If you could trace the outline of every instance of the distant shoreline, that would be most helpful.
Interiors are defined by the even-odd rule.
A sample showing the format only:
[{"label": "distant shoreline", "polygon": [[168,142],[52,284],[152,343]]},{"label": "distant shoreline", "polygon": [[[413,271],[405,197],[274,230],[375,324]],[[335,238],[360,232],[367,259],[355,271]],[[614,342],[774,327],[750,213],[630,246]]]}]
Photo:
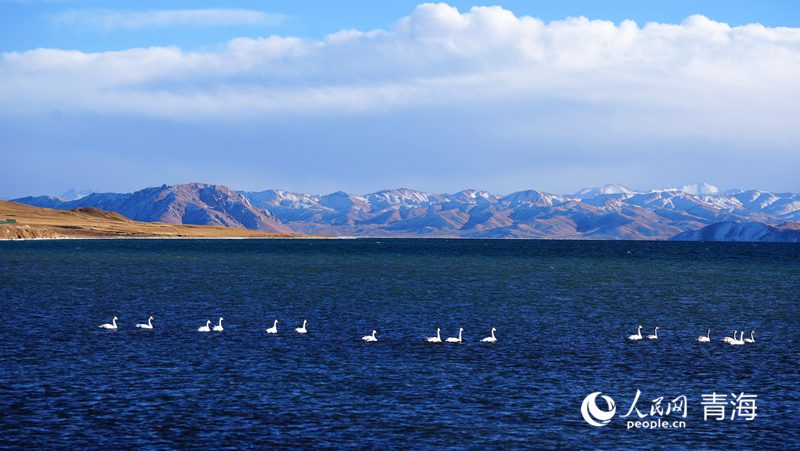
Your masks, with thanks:
[{"label": "distant shoreline", "polygon": [[302,239],[348,239],[339,237],[309,236],[298,236],[256,237],[170,237],[148,236],[128,236],[112,237],[100,236],[94,237],[90,236],[82,237],[72,237],[64,236],[62,237],[44,237],[22,238],[0,238],[0,241],[7,242],[34,241],[64,241],[87,240],[278,240],[285,239],[289,240]]},{"label": "distant shoreline", "polygon": [[0,238],[0,243],[5,242],[63,241],[144,240],[211,240],[215,241],[238,240],[323,240],[328,241],[343,240],[347,241],[364,240],[395,240],[434,241],[438,240],[453,241],[481,241],[514,242],[539,241],[544,242],[625,243],[689,243],[711,245],[724,244],[793,245],[798,246],[800,243],[794,242],[768,241],[687,241],[665,240],[633,240],[562,238],[505,238],[465,237],[391,237],[359,236],[355,237],[323,236],[314,236],[306,235],[300,236],[248,237],[185,237],[162,237],[158,236],[146,237],[123,236],[117,237],[56,237],[34,238]]}]

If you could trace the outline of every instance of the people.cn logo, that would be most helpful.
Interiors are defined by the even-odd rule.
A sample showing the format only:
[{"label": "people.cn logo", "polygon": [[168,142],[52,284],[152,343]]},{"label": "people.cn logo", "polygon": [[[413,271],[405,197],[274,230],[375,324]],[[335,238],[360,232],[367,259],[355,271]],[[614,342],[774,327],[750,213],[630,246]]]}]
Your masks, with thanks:
[{"label": "people.cn logo", "polygon": [[[601,427],[607,425],[616,413],[616,408],[614,400],[610,397],[606,395],[602,395],[602,392],[593,392],[584,398],[581,408],[581,412],[584,420],[589,424],[596,427]],[[608,410],[601,410],[596,403],[597,396],[601,396],[604,401],[606,402]]]}]

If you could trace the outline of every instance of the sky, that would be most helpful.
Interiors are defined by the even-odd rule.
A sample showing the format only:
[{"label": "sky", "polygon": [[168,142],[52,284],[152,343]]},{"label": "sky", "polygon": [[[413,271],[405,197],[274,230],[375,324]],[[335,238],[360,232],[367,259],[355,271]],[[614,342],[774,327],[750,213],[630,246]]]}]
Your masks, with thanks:
[{"label": "sky", "polygon": [[62,193],[72,188],[126,193],[148,186],[194,182],[218,183],[240,190],[282,189],[319,194],[341,190],[361,194],[398,186],[443,193],[476,188],[503,194],[530,188],[562,194],[614,182],[638,189],[663,188],[704,181],[726,188],[800,192],[800,126],[800,7],[794,1],[559,1],[517,1],[429,3],[402,1],[198,1],[0,0],[0,198]]}]

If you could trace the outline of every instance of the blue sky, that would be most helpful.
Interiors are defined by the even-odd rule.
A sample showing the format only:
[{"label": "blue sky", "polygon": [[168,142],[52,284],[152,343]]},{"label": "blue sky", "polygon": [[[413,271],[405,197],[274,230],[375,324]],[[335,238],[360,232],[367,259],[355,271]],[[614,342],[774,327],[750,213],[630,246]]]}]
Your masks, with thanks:
[{"label": "blue sky", "polygon": [[[235,37],[277,34],[317,38],[348,28],[366,30],[391,27],[398,19],[409,14],[421,2],[402,0],[380,1],[369,0],[353,1],[284,0],[280,1],[184,1],[120,0],[111,2],[95,0],[73,1],[0,0],[0,50],[8,51],[50,47],[91,51],[121,49],[140,46],[173,45],[191,48],[213,45]],[[473,6],[500,5],[520,15],[529,15],[548,21],[577,16],[618,22],[629,18],[641,24],[648,22],[678,23],[690,15],[699,14],[733,25],[757,22],[769,26],[800,26],[800,8],[794,0],[772,0],[660,1],[550,1],[519,0],[515,1],[452,1],[446,2],[464,12]],[[257,24],[207,27],[162,27],[158,29],[110,31],[70,25],[59,19],[69,12],[180,10],[187,9],[238,9],[258,11],[277,16],[276,21]]]},{"label": "blue sky", "polygon": [[473,187],[504,193],[530,188],[564,193],[616,181],[637,188],[665,187],[706,180],[722,186],[797,191],[800,136],[793,118],[800,117],[800,89],[795,79],[800,70],[800,7],[789,1],[628,2],[618,1],[529,1],[461,2],[418,6],[418,2],[229,1],[225,2],[0,0],[0,131],[3,160],[0,198],[63,192],[72,187],[125,192],[151,185],[204,181],[250,190],[277,188],[314,193],[343,190],[359,194],[399,185],[443,193]]}]

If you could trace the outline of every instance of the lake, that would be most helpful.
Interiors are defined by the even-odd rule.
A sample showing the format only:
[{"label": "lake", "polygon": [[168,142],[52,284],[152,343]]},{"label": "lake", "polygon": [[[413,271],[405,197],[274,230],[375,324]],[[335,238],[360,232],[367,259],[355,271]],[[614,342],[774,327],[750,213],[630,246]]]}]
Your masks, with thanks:
[{"label": "lake", "polygon": [[[2,310],[0,369],[0,445],[15,447],[249,447],[276,446],[380,448],[618,448],[670,446],[698,448],[800,447],[800,348],[800,244],[585,241],[384,239],[298,240],[71,240],[0,242],[0,295]],[[617,412],[604,427],[591,426],[581,414],[582,401],[594,391],[613,398]],[[710,419],[702,395],[723,394],[724,420]],[[733,347],[719,342],[735,330],[756,331],[755,342]],[[627,428],[631,420],[683,422],[667,429]],[[444,339],[464,330],[464,343],[427,343],[440,327]],[[644,336],[659,327],[659,340],[627,341],[641,323]],[[224,317],[222,333],[199,333],[196,328]],[[116,332],[97,328],[119,316]],[[134,328],[154,315],[153,331]],[[496,327],[497,343],[479,342]],[[711,343],[695,342],[711,327]],[[377,343],[360,341],[375,328]],[[307,318],[307,335],[293,332]],[[278,319],[278,335],[264,333]],[[609,410],[600,397],[595,406]]]}]

